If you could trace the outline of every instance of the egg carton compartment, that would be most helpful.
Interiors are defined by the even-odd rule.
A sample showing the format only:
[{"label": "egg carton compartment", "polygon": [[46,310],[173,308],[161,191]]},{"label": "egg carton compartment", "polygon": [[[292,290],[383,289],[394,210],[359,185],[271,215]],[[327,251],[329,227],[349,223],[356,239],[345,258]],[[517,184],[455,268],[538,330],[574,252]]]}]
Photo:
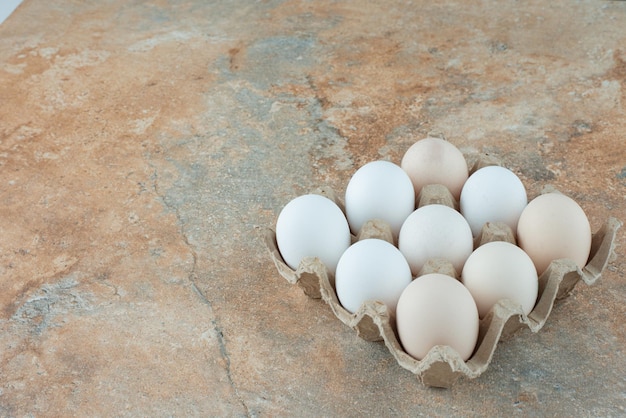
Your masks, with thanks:
[{"label": "egg carton compartment", "polygon": [[[521,305],[507,299],[499,300],[480,321],[478,341],[471,357],[465,362],[453,348],[446,346],[436,346],[420,361],[405,352],[398,338],[394,319],[384,303],[372,300],[364,302],[355,313],[350,313],[340,304],[335,289],[333,276],[318,258],[308,257],[303,259],[296,270],[291,269],[284,261],[277,246],[275,229],[267,227],[259,229],[263,240],[280,275],[290,283],[300,286],[307,296],[323,300],[339,320],[354,330],[360,338],[368,341],[383,342],[399,365],[412,373],[426,386],[449,388],[460,378],[476,379],[488,368],[499,341],[508,339],[520,329],[526,327],[536,333],[544,326],[557,300],[567,297],[580,280],[590,286],[599,279],[614,253],[615,238],[621,222],[611,216],[593,236],[590,255],[584,268],[580,269],[573,260],[565,259],[554,260],[540,277],[537,301],[533,309],[528,315],[524,314]],[[418,207],[430,204],[444,204],[458,209],[458,204],[447,189],[439,184],[424,187],[418,198]],[[493,241],[507,241],[515,244],[514,234],[505,223],[487,223],[482,229],[474,244],[475,248],[485,243]],[[353,242],[368,238],[379,238],[395,244],[390,227],[382,220],[370,220],[362,228],[357,236],[352,236]],[[440,258],[428,261],[419,275],[436,272],[459,278],[459,274],[449,262]],[[471,172],[484,166],[498,164],[494,159],[474,158],[467,161]],[[314,191],[334,201],[345,212],[344,204],[330,187],[322,187]],[[558,191],[549,187],[543,193]]]}]

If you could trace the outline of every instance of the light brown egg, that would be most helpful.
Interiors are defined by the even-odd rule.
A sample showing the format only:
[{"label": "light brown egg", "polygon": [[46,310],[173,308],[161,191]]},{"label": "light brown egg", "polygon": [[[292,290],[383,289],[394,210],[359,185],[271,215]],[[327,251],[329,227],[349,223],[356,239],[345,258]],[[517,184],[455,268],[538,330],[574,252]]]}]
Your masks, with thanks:
[{"label": "light brown egg", "polygon": [[417,197],[423,187],[430,184],[441,184],[447,187],[455,198],[459,200],[462,188],[469,175],[467,163],[461,151],[451,143],[443,139],[428,137],[413,144],[406,152],[401,162],[401,166],[407,173],[411,179]]},{"label": "light brown egg", "polygon": [[581,269],[586,265],[590,252],[592,235],[590,225],[585,213],[578,203],[569,197],[559,193],[547,193],[537,197],[531,201],[523,211],[519,219],[517,232],[518,236],[518,245],[529,255],[536,267],[540,276],[553,260],[565,258],[573,260]]},{"label": "light brown egg", "polygon": [[477,248],[466,261],[462,273],[462,281],[474,298],[478,308],[479,315],[482,319],[500,299],[509,299],[521,305],[524,314],[528,315],[535,305],[538,293],[538,276],[534,265],[531,259],[522,249],[511,243],[502,241],[493,241],[485,244]]},{"label": "light brown egg", "polygon": [[467,360],[473,352],[477,341],[479,329],[479,319],[477,307],[468,289],[460,282],[453,277],[437,273],[432,273],[418,277],[404,289],[397,304],[396,319],[399,338],[406,352],[413,357],[419,360],[423,359],[432,348],[438,345],[449,346],[459,353],[463,360]]}]

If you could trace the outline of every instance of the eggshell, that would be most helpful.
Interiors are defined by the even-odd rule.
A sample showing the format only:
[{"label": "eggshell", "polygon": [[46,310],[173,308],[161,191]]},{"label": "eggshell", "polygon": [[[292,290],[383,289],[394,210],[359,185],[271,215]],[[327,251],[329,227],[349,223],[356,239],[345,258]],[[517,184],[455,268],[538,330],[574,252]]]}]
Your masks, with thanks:
[{"label": "eggshell", "polygon": [[527,204],[527,196],[525,187],[517,175],[510,170],[500,166],[489,166],[480,169],[473,173],[464,184],[460,197],[460,210],[470,225],[473,235],[477,236],[486,222],[505,222],[515,233],[520,215]]},{"label": "eggshell", "polygon": [[276,223],[276,240],[281,255],[285,261],[292,269],[296,270],[304,257],[318,257],[333,274],[341,256],[351,243],[350,229],[344,214],[337,204],[331,200],[318,194],[308,194],[296,198],[291,201],[281,210]]},{"label": "eggshell", "polygon": [[492,307],[501,299],[509,299],[521,305],[524,314],[528,315],[535,305],[538,292],[538,276],[534,265],[531,259],[522,249],[511,243],[500,241],[493,241],[479,247],[470,255],[465,264],[462,273],[462,281],[472,295],[478,307],[479,316],[483,318]]},{"label": "eggshell", "polygon": [[442,258],[451,262],[457,272],[461,272],[466,259],[473,250],[473,239],[470,226],[460,213],[447,206],[438,204],[430,204],[422,207],[414,211],[405,221],[400,231],[398,242],[398,247],[408,261],[414,276],[418,275],[428,259],[437,258]]},{"label": "eggshell", "polygon": [[457,280],[447,275],[432,273],[417,278],[403,291],[398,302],[396,318],[399,339],[406,352],[418,360],[424,358],[431,349],[436,346],[448,346],[457,351],[463,360],[467,360],[474,350],[478,338],[479,326],[479,318],[477,308],[470,292]]},{"label": "eggshell", "polygon": [[560,193],[546,193],[537,197],[530,202],[521,214],[518,224],[518,244],[530,257],[533,261],[539,274],[543,273],[553,260],[564,258],[573,260],[580,269],[586,265],[590,252],[592,235],[590,225],[585,213],[578,203],[569,197]]},{"label": "eggshell", "polygon": [[412,280],[411,272],[408,263],[402,254],[394,245],[379,239],[365,239],[350,246],[341,257],[337,266],[335,280],[337,296],[343,307],[352,313],[356,312],[363,303],[368,300],[376,300],[385,303],[391,312],[395,313],[397,302],[401,293]]},{"label": "eggshell", "polygon": [[401,162],[402,169],[406,171],[412,181],[416,197],[425,185],[434,184],[442,184],[448,188],[457,201],[460,196],[461,190],[469,175],[467,163],[461,151],[451,143],[443,139],[430,137],[418,141],[409,148],[404,155]]},{"label": "eggshell", "polygon": [[369,220],[378,219],[385,221],[390,225],[393,233],[396,238],[404,220],[415,210],[415,196],[411,179],[401,167],[388,161],[374,161],[366,164],[357,170],[351,178],[346,188],[345,201],[346,215],[350,226],[354,234],[358,234],[363,225]]}]

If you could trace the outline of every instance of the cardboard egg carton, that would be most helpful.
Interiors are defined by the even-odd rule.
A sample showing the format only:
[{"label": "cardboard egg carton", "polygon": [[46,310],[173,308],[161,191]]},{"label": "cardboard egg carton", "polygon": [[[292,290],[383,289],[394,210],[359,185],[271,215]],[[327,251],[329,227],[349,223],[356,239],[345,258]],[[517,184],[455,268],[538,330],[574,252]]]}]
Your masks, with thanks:
[{"label": "cardboard egg carton", "polygon": [[[582,270],[570,259],[554,260],[539,278],[538,298],[535,306],[528,316],[524,314],[520,305],[508,299],[499,300],[480,322],[477,345],[471,357],[465,362],[453,348],[446,346],[436,346],[420,361],[405,352],[398,338],[394,321],[384,303],[377,301],[365,301],[356,313],[351,313],[342,307],[336,294],[333,276],[318,258],[308,257],[302,260],[297,270],[293,270],[284,262],[277,247],[275,231],[271,228],[262,228],[262,237],[279,274],[292,284],[298,284],[310,298],[320,298],[327,303],[336,317],[346,325],[355,330],[358,336],[368,341],[382,341],[401,367],[413,373],[426,386],[449,388],[461,377],[472,379],[478,377],[488,368],[499,341],[510,337],[521,328],[526,327],[535,333],[542,328],[550,314],[556,300],[566,297],[580,280],[589,285],[596,283],[614,253],[615,236],[622,222],[610,217],[599,230],[593,234],[591,250],[587,265]],[[440,185],[432,185],[424,188],[418,197],[418,207],[430,204],[443,204],[458,209],[458,204],[447,189]],[[475,241],[475,248],[487,242],[500,240],[515,243],[514,235],[509,227],[502,223],[487,223]],[[384,221],[372,220],[364,225],[358,236],[352,236],[353,242],[368,238],[378,238],[394,243],[390,228]],[[419,275],[434,272],[444,273],[458,278],[460,272],[456,272],[450,262],[440,259],[434,259],[428,261]],[[482,157],[466,156],[471,173],[482,166],[498,164],[495,160]],[[313,192],[330,198],[345,212],[344,204],[330,188],[324,187]]]}]

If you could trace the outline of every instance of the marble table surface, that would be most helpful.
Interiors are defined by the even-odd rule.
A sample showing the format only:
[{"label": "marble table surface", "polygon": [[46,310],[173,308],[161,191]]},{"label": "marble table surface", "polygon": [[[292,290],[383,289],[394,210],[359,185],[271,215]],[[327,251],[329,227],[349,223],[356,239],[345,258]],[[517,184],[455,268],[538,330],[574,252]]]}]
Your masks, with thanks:
[{"label": "marble table surface", "polygon": [[626,414],[626,332],[624,327],[626,287],[623,232],[616,237],[616,254],[599,281],[592,286],[580,285],[554,309],[544,328],[535,334],[526,329],[498,346],[489,369],[476,379],[461,379],[450,389],[429,388],[396,363],[383,344],[364,341],[337,319],[322,301],[310,299],[278,275],[256,228],[273,225],[280,210],[291,199],[326,184],[341,194],[354,171],[369,161],[384,159],[398,163],[409,145],[435,131],[465,151],[489,153],[521,177],[531,198],[549,184],[579,201],[595,231],[611,216],[626,221],[626,2],[620,1],[333,1],[100,1],[96,2],[25,0],[0,27],[0,416],[477,416],[618,416]]}]

